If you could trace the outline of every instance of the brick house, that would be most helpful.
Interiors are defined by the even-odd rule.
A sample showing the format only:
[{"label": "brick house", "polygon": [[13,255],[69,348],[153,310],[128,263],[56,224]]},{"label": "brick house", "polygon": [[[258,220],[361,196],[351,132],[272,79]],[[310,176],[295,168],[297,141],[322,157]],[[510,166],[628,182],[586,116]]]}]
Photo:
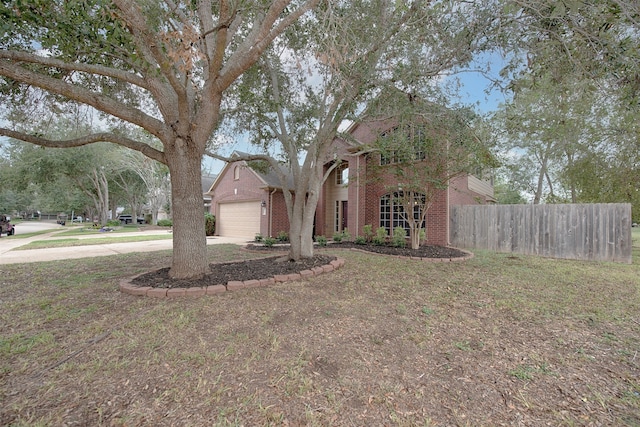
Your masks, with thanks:
[{"label": "brick house", "polygon": [[[360,152],[364,144],[373,140],[396,125],[391,121],[372,121],[352,125],[347,131],[350,136],[349,140],[335,138],[331,158],[325,162],[325,171],[335,162],[341,160],[323,185],[316,213],[314,235],[323,235],[330,238],[337,232],[348,230],[351,236],[363,235],[363,227],[368,224],[375,230],[382,225],[391,233],[396,226],[408,227],[394,199],[389,193],[389,182],[373,183],[367,178],[372,162],[381,162],[381,155]],[[257,234],[276,237],[280,231],[288,232],[289,224],[282,189],[275,173],[251,167],[244,161],[235,161],[226,164],[208,191],[212,198],[211,211],[216,216],[217,234],[224,236],[239,236],[251,239]],[[446,190],[439,190],[427,214],[425,224],[427,244],[446,246],[449,242],[449,205],[493,203],[493,188],[490,180],[483,180],[471,175],[454,178]],[[290,181],[289,188],[293,188]]]}]

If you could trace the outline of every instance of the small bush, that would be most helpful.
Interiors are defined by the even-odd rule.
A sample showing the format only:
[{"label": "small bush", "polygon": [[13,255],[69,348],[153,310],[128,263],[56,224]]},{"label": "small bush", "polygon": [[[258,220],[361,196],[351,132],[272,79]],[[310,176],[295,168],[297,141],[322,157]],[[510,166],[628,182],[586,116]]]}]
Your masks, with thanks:
[{"label": "small bush", "polygon": [[373,240],[374,235],[373,228],[371,224],[366,224],[368,225],[364,225],[363,230],[364,237],[367,242],[369,242]]},{"label": "small bush", "polygon": [[324,247],[327,245],[327,239],[325,236],[319,235],[315,237],[316,241],[317,242],[319,246]]},{"label": "small bush", "polygon": [[207,236],[213,236],[215,233],[215,224],[216,220],[214,215],[209,213],[205,213],[205,231]]},{"label": "small bush", "polygon": [[356,236],[354,243],[360,245],[365,245],[367,242],[366,238],[363,236]]},{"label": "small bush", "polygon": [[272,247],[277,241],[278,240],[272,237],[267,237],[263,239],[263,244],[267,247]]},{"label": "small bush", "polygon": [[386,228],[382,227],[380,227],[376,230],[376,234],[372,239],[375,245],[384,245],[386,242],[387,237],[387,233]]},{"label": "small bush", "polygon": [[160,226],[167,227],[171,227],[172,225],[172,220],[170,219],[161,219],[157,221],[157,225]]},{"label": "small bush", "polygon": [[402,227],[397,227],[393,229],[392,245],[395,247],[406,247],[406,230]]},{"label": "small bush", "polygon": [[122,225],[120,221],[116,219],[112,219],[107,221],[106,226],[110,227],[114,227]]},{"label": "small bush", "polygon": [[282,243],[284,243],[289,241],[289,237],[287,232],[285,231],[280,231],[277,236],[277,240]]},{"label": "small bush", "polygon": [[254,241],[257,242],[262,242],[264,238],[261,233],[257,233],[254,238]]},{"label": "small bush", "polygon": [[426,239],[426,229],[422,228],[419,231],[419,235],[420,243],[424,242]]},{"label": "small bush", "polygon": [[333,241],[337,243],[339,243],[343,241],[350,241],[351,239],[351,235],[348,230],[342,230],[344,231],[334,233],[333,237]]}]

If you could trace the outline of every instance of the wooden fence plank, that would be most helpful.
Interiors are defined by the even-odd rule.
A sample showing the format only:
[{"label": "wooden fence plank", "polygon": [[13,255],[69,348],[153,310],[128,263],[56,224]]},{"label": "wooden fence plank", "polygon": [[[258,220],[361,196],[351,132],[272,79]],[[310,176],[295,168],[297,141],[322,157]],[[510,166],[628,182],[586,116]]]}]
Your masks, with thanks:
[{"label": "wooden fence plank", "polygon": [[450,210],[450,242],[455,247],[485,249],[500,252],[508,252],[538,255],[557,258],[622,262],[631,263],[632,246],[631,241],[631,204],[563,204],[559,205],[481,205],[453,206]]}]

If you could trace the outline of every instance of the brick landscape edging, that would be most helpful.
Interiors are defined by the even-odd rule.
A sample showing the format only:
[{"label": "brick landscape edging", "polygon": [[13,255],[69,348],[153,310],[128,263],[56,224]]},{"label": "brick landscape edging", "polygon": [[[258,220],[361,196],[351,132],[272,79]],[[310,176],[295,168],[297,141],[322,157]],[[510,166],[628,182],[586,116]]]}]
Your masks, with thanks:
[{"label": "brick landscape edging", "polygon": [[135,278],[147,273],[143,273],[133,277],[121,279],[119,284],[119,288],[122,293],[138,296],[146,296],[158,298],[168,298],[188,296],[189,297],[210,295],[214,295],[236,290],[267,286],[272,284],[297,280],[311,277],[336,270],[344,265],[346,259],[338,258],[323,266],[286,275],[278,275],[271,277],[258,280],[236,281],[229,281],[226,285],[220,284],[206,287],[180,288],[164,288],[142,287],[136,286],[132,283]]}]

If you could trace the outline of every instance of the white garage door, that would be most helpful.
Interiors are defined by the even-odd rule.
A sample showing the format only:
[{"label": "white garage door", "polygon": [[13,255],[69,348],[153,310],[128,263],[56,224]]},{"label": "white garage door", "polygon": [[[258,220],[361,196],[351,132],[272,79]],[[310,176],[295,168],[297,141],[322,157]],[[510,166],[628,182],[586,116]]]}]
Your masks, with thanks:
[{"label": "white garage door", "polygon": [[239,237],[247,237],[253,239],[260,231],[260,214],[261,208],[260,201],[254,201],[250,202],[241,202],[220,204],[220,215],[216,222],[216,227],[220,236]]}]

